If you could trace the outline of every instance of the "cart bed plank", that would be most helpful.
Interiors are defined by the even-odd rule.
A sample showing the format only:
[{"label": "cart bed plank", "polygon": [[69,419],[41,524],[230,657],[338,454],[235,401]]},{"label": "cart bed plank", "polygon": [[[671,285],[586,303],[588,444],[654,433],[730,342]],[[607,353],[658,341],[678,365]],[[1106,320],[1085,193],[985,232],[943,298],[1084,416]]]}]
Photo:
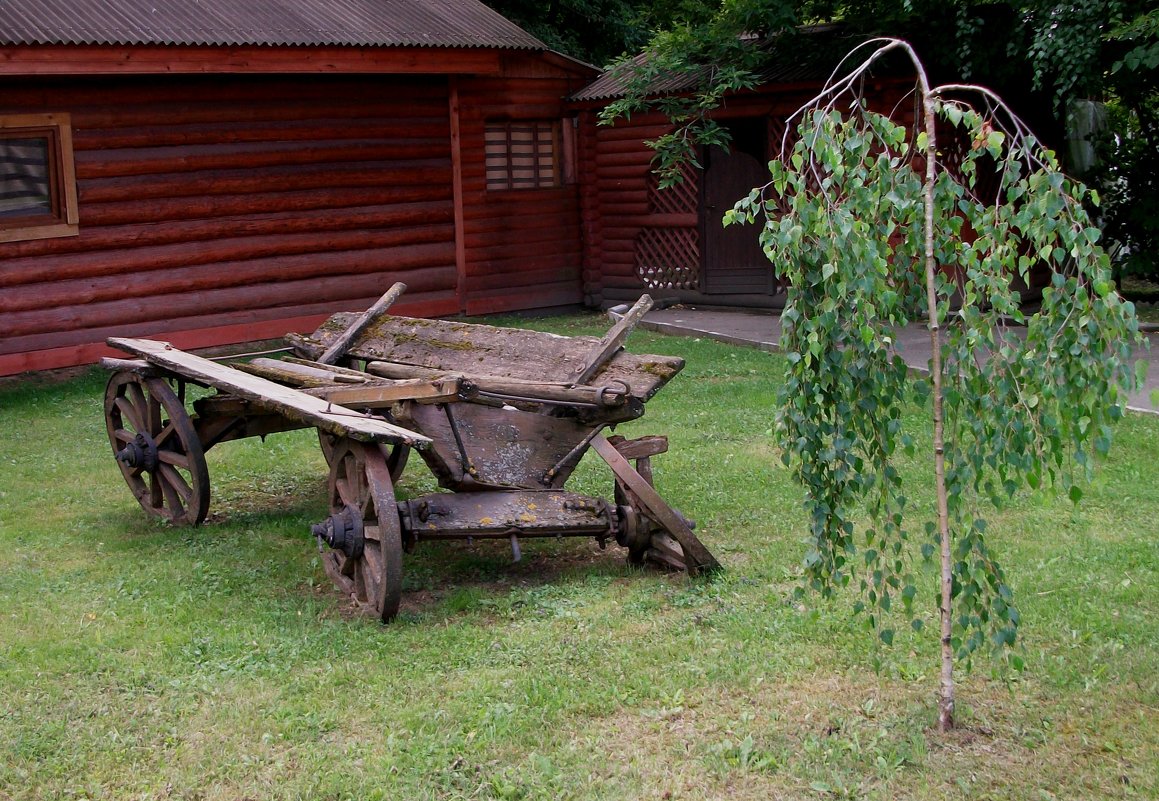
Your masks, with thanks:
[{"label": "cart bed plank", "polygon": [[267,380],[174,348],[169,343],[152,340],[114,337],[107,340],[109,345],[141,357],[180,376],[197,380],[215,388],[249,400],[265,409],[305,423],[339,436],[348,436],[365,441],[381,441],[406,444],[420,449],[429,447],[431,440],[425,436],[377,418],[358,414],[343,408],[336,408],[329,402]]},{"label": "cart bed plank", "polygon": [[[587,373],[589,355],[611,347],[607,342],[592,336],[565,336],[528,330],[448,321],[385,315],[360,336],[348,352],[348,356],[369,361],[382,361],[428,368],[469,378],[479,375],[530,381],[572,383]],[[685,361],[677,357],[633,354],[622,350],[610,356],[589,378],[593,385],[613,385],[619,381],[628,385],[633,396],[647,401],[682,369]],[[334,314],[310,336],[288,334],[285,339],[303,353],[316,356],[352,324],[356,316],[347,312]]]}]

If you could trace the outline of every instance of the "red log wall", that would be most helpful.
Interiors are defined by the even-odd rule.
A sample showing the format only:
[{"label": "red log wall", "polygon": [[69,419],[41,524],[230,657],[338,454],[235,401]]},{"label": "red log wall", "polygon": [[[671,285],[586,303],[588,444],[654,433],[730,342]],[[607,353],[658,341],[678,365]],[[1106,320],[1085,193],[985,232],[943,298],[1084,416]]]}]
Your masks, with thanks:
[{"label": "red log wall", "polygon": [[[397,309],[419,316],[487,313],[577,303],[581,300],[577,187],[488,193],[484,186],[483,125],[489,119],[560,119],[564,97],[591,76],[540,62],[534,54],[510,54],[496,77],[420,76],[193,76],[0,79],[0,113],[70,112],[72,119],[80,218],[79,237],[0,243],[0,375],[92,362],[110,351],[102,344],[107,336],[150,336],[190,349],[279,336],[289,330],[310,330],[333,310],[362,310],[398,279],[410,287]],[[456,101],[461,118],[455,131],[451,104]],[[456,196],[455,177],[460,172],[463,188]]]},{"label": "red log wall", "polygon": [[291,327],[307,327],[333,309],[362,307],[397,279],[408,282],[410,311],[431,314],[457,310],[446,78],[265,77],[230,79],[193,77],[6,81],[0,88],[1,112],[68,111],[72,116],[80,221],[78,237],[0,244],[0,374],[89,362],[105,351],[101,343],[109,335],[162,337],[186,348],[278,336]]},{"label": "red log wall", "polygon": [[[574,180],[555,188],[487,191],[485,181],[484,128],[487,121],[562,120],[564,127],[573,125],[572,118],[563,118],[564,98],[592,78],[591,74],[569,74],[542,64],[529,55],[504,55],[501,76],[459,79],[458,85],[461,139],[464,230],[466,314],[479,314],[574,304],[582,302],[581,264],[582,258],[578,184]],[[562,137],[564,144],[574,140],[571,132]]]}]

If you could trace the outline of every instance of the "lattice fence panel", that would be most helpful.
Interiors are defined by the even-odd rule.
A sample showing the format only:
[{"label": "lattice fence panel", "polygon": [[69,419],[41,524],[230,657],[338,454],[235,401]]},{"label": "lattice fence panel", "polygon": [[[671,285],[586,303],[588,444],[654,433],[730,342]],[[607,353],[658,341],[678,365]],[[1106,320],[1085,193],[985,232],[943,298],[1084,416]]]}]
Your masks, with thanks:
[{"label": "lattice fence panel", "polygon": [[693,228],[648,227],[641,230],[635,240],[636,274],[646,286],[653,289],[673,289],[696,290],[699,285],[699,268],[700,258],[697,231]]},{"label": "lattice fence panel", "polygon": [[648,196],[649,200],[649,212],[654,213],[694,213],[698,212],[699,192],[699,169],[686,162],[681,167],[683,181],[665,189],[659,189],[658,178],[653,172],[649,176]]}]

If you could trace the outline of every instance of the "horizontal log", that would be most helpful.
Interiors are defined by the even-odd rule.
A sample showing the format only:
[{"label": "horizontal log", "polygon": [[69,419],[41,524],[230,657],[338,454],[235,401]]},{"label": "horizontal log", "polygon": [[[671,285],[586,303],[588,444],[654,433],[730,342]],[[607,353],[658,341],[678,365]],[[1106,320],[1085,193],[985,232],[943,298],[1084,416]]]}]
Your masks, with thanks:
[{"label": "horizontal log", "polygon": [[280,74],[295,73],[480,74],[497,73],[499,69],[498,51],[479,48],[379,47],[319,46],[305,47],[276,45],[218,47],[175,45],[144,45],[121,47],[106,45],[38,45],[34,47],[16,45],[0,48],[0,60],[4,60],[6,73],[12,75],[193,74],[263,73]]},{"label": "horizontal log", "polygon": [[633,215],[626,214],[619,217],[616,221],[623,225],[625,229],[637,227],[646,228],[689,229],[695,230],[699,228],[700,221],[699,214],[694,213],[657,213]]},{"label": "horizontal log", "polygon": [[650,161],[655,152],[645,144],[644,137],[634,137],[622,139],[612,139],[595,143],[591,150],[592,157],[598,160],[602,160],[630,154]]},{"label": "horizontal log", "polygon": [[76,154],[77,180],[88,181],[105,178],[243,169],[250,170],[294,165],[349,164],[367,164],[373,170],[377,161],[384,170],[419,161],[437,165],[437,160],[450,157],[449,131],[444,137],[425,140],[409,139],[392,140],[383,138],[330,141],[315,139],[292,142],[249,142],[106,149]]},{"label": "horizontal log", "polygon": [[579,231],[572,214],[531,214],[520,219],[518,226],[513,226],[511,219],[501,216],[479,216],[470,218],[465,226],[466,235],[483,236],[494,234],[511,236],[520,231],[527,231],[530,236],[539,236],[544,230],[557,232],[571,230]]},{"label": "horizontal log", "polygon": [[[292,249],[280,254],[270,240],[258,240],[256,248],[250,253],[177,267],[172,264],[124,259],[106,264],[102,276],[11,287],[0,295],[0,312],[7,314],[27,313],[63,306],[89,305],[142,294],[163,294],[179,292],[202,292],[220,287],[268,283],[350,270],[351,264],[374,263],[400,270],[427,267],[454,261],[454,231],[449,228],[432,232],[431,239],[416,238],[414,231],[386,232],[353,232],[340,238],[310,238],[303,253]],[[184,255],[196,254],[196,246],[181,249]],[[18,317],[0,322],[0,329],[6,328]],[[326,241],[343,246],[327,249]],[[220,252],[223,256],[232,252],[226,248]],[[147,281],[135,278],[146,275]]]},{"label": "horizontal log", "polygon": [[[598,204],[598,212],[600,216],[616,218],[625,215],[637,216],[649,213],[650,205],[645,191],[630,193],[618,193],[610,198],[616,202],[602,202]],[[591,214],[597,213],[593,209]]]},{"label": "horizontal log", "polygon": [[135,199],[240,195],[281,190],[298,191],[313,189],[419,185],[451,185],[451,163],[443,159],[418,160],[414,162],[373,162],[315,165],[289,164],[261,169],[215,170],[185,174],[136,175],[127,177],[82,180],[77,184],[82,209],[85,204]]},{"label": "horizontal log", "polygon": [[518,75],[505,71],[500,75],[463,79],[459,81],[460,96],[484,98],[504,95],[513,93],[517,96],[523,95],[559,99],[573,83],[568,76],[562,75],[557,71],[544,71],[540,74],[532,75]]},{"label": "horizontal log", "polygon": [[577,213],[579,206],[578,195],[572,187],[552,189],[526,190],[510,190],[498,192],[464,192],[464,211],[469,219],[513,217],[526,215],[547,216],[571,215]]},{"label": "horizontal log", "polygon": [[[509,280],[516,279],[522,274],[538,271],[559,270],[561,275],[579,275],[581,257],[578,251],[570,256],[525,256],[509,258],[493,258],[485,260],[472,260],[469,264],[469,272],[474,275],[495,275],[502,274],[508,276]],[[529,305],[534,305],[534,298],[528,298]]]},{"label": "horizontal log", "polygon": [[468,294],[473,292],[509,289],[513,291],[523,289],[529,292],[534,292],[538,286],[572,280],[578,284],[582,273],[577,260],[569,262],[553,262],[549,267],[532,270],[521,270],[515,273],[473,273],[468,276],[465,289]]},{"label": "horizontal log", "polygon": [[632,186],[635,181],[643,182],[648,180],[651,169],[651,164],[629,165],[625,166],[617,165],[608,166],[598,163],[595,175],[602,183],[606,181],[626,181],[628,186]]},{"label": "horizontal log", "polygon": [[461,120],[468,122],[508,118],[516,120],[534,120],[557,119],[562,116],[564,108],[563,98],[551,99],[533,99],[526,102],[519,96],[512,94],[505,98],[488,97],[477,103],[461,104],[460,108]]},{"label": "horizontal log", "polygon": [[[100,328],[131,322],[159,321],[168,318],[237,311],[258,305],[268,307],[301,305],[313,301],[364,296],[370,286],[387,286],[401,278],[420,291],[455,286],[453,250],[449,261],[443,264],[432,264],[433,254],[423,254],[413,269],[397,269],[377,251],[343,254],[327,263],[328,273],[265,284],[247,284],[203,289],[197,292],[179,291],[163,294],[151,293],[147,285],[141,288],[146,295],[90,304],[7,314],[0,318],[0,336],[12,340],[22,337],[87,328]],[[304,267],[314,271],[317,262],[311,262]]]},{"label": "horizontal log", "polygon": [[451,185],[434,184],[396,187],[357,187],[257,193],[239,196],[196,196],[147,200],[123,200],[101,204],[87,203],[82,208],[82,226],[161,223],[176,220],[201,219],[270,213],[296,212],[443,200],[451,200]]},{"label": "horizontal log", "polygon": [[655,139],[673,130],[671,123],[659,118],[652,117],[657,122],[653,122],[648,119],[651,115],[645,115],[630,122],[617,121],[616,125],[608,126],[599,126],[594,130],[597,152],[604,146],[611,143],[629,141],[638,142]]},{"label": "horizontal log", "polygon": [[516,294],[498,291],[492,293],[468,294],[466,300],[466,314],[471,315],[482,315],[503,313],[531,309],[546,309],[555,306],[574,306],[582,303],[582,293],[576,281],[562,284],[541,285],[535,288],[534,297],[525,292]]},{"label": "horizontal log", "polygon": [[317,109],[310,111],[303,109],[300,118],[244,121],[226,120],[215,123],[190,122],[178,123],[167,117],[159,118],[154,110],[149,121],[129,127],[87,127],[74,131],[74,149],[79,153],[97,150],[104,152],[117,149],[240,144],[254,142],[280,143],[306,141],[336,141],[365,138],[371,135],[381,140],[420,141],[449,137],[449,123],[445,114],[441,117],[365,117],[352,124],[350,119],[321,118]]},{"label": "horizontal log", "polygon": [[164,274],[157,279],[163,281],[179,274],[178,270],[213,264],[218,271],[249,262],[291,256],[324,255],[377,248],[405,248],[409,246],[454,242],[453,222],[434,225],[415,225],[383,230],[361,230],[211,239],[203,243],[190,242],[154,247],[144,247],[64,256],[20,259],[0,265],[0,285],[7,289],[0,297],[0,313],[70,303],[91,302],[124,293],[125,277],[151,272]]},{"label": "horizontal log", "polygon": [[[270,308],[246,308],[220,313],[212,313],[52,333],[20,338],[0,339],[0,366],[1,374],[59,367],[95,362],[99,357],[114,353],[103,344],[108,336],[162,337],[176,346],[186,349],[211,347],[281,337],[289,331],[313,331],[335,311],[364,308],[374,300],[369,295]],[[410,314],[435,317],[461,313],[461,306],[453,288],[411,294],[400,310]]]},{"label": "horizontal log", "polygon": [[[448,80],[446,76],[324,75],[263,76],[259,78],[224,80],[216,76],[163,74],[142,77],[130,82],[116,76],[91,76],[84,82],[71,81],[55,82],[48,87],[42,82],[16,81],[4,90],[6,101],[22,106],[49,102],[83,110],[86,121],[101,122],[120,119],[119,115],[138,106],[157,106],[169,113],[199,109],[221,113],[235,110],[239,113],[273,106],[291,108],[294,118],[301,119],[322,113],[356,117],[366,117],[375,109],[432,105],[446,110]],[[167,120],[172,115],[165,113],[160,117]]]},{"label": "horizontal log", "polygon": [[103,251],[210,241],[238,237],[259,237],[272,235],[387,228],[426,224],[436,225],[453,221],[453,205],[449,200],[361,207],[284,212],[213,219],[172,221],[164,225],[83,226],[79,236],[46,240],[5,244],[3,250],[6,259],[0,262],[0,286],[59,277],[75,277],[92,273],[73,267],[72,262],[57,258],[50,267],[37,271],[47,256],[64,256],[71,254],[95,255]]},{"label": "horizontal log", "polygon": [[597,171],[612,168],[636,168],[649,170],[653,168],[653,151],[646,148],[625,152],[601,152],[596,161]]},{"label": "horizontal log", "polygon": [[469,273],[488,272],[496,268],[508,271],[524,269],[518,265],[526,264],[530,265],[557,262],[578,262],[583,247],[577,237],[553,241],[531,242],[525,244],[507,243],[485,247],[468,245],[466,249]]}]

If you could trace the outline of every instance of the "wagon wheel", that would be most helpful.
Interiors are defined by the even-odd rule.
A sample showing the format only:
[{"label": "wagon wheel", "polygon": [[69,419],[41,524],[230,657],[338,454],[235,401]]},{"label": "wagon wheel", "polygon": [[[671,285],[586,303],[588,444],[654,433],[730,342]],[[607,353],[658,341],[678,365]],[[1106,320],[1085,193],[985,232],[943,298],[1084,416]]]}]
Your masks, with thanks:
[{"label": "wagon wheel", "polygon": [[[392,481],[398,481],[406,465],[411,448],[402,443],[395,443],[390,446],[389,452],[386,457]],[[320,447],[327,465],[331,465],[333,460],[333,454],[335,446],[342,438],[321,429],[317,429]],[[382,444],[380,448],[386,448]]]},{"label": "wagon wheel", "polygon": [[[683,550],[679,543],[667,533],[660,522],[652,519],[645,510],[645,506],[631,490],[617,479],[614,490],[615,502],[620,511],[624,529],[621,544],[628,549],[628,560],[631,564],[640,565],[650,562],[666,569],[685,571],[687,567]],[[650,470],[642,475],[649,485],[653,484]]]},{"label": "wagon wheel", "polygon": [[203,521],[208,510],[210,494],[208,470],[202,445],[184,405],[184,381],[173,379],[177,391],[162,377],[147,377],[127,371],[113,373],[107,386],[104,405],[108,436],[119,467],[132,492],[144,510],[177,524],[196,525]]},{"label": "wagon wheel", "polygon": [[401,594],[402,548],[400,521],[396,505],[388,460],[377,447],[338,437],[333,446],[329,486],[331,516],[312,530],[330,549],[323,553],[323,567],[337,586],[364,607],[371,609],[386,623],[397,615]]}]

